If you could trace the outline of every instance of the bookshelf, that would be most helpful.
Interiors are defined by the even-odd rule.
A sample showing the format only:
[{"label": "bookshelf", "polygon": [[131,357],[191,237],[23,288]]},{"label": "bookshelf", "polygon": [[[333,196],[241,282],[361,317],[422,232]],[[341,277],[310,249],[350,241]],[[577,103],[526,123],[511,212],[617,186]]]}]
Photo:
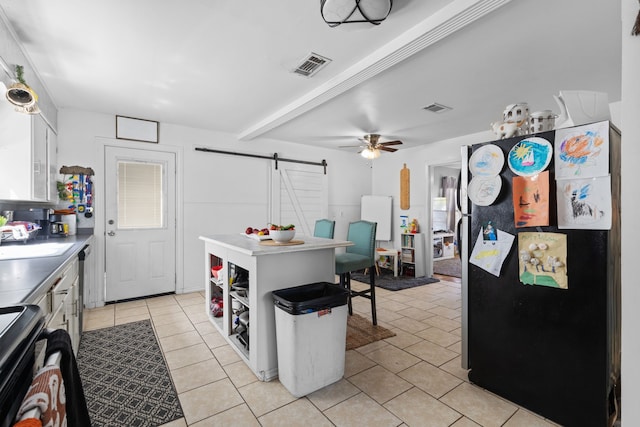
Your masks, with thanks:
[{"label": "bookshelf", "polygon": [[405,275],[417,277],[425,276],[424,237],[422,233],[405,233],[401,235],[401,256],[402,270]]}]

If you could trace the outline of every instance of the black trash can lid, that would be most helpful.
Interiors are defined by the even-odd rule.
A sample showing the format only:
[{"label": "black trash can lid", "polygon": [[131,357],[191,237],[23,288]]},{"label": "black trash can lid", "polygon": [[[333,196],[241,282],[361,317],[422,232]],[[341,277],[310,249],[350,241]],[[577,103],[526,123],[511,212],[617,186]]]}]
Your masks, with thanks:
[{"label": "black trash can lid", "polygon": [[348,297],[348,291],[338,285],[327,282],[318,282],[309,284],[277,290],[272,292],[275,306],[292,315],[297,315],[315,312],[325,309],[346,305]]}]

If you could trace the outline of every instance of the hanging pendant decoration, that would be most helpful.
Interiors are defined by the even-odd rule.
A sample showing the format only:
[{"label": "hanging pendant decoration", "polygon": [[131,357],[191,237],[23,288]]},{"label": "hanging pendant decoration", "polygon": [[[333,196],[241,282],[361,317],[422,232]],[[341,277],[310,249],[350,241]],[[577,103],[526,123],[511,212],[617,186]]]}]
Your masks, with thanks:
[{"label": "hanging pendant decoration", "polygon": [[400,208],[403,210],[408,210],[410,207],[410,171],[407,167],[405,163],[403,168],[400,173]]},{"label": "hanging pendant decoration", "polygon": [[15,106],[15,110],[22,113],[31,114],[36,114],[40,112],[37,103],[38,97],[34,90],[29,87],[24,79],[24,70],[22,65],[16,65],[16,77],[18,81],[10,86],[9,87],[6,92],[6,97],[9,102]]}]

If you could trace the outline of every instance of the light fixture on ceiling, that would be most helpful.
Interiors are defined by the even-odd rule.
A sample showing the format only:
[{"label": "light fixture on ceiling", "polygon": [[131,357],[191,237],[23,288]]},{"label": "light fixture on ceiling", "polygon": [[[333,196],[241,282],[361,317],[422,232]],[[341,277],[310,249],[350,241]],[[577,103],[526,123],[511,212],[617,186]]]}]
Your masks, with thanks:
[{"label": "light fixture on ceiling", "polygon": [[28,86],[25,81],[23,75],[23,67],[20,65],[16,65],[16,75],[17,81],[8,87],[6,93],[6,97],[9,102],[15,106],[16,111],[28,114],[36,114],[40,112],[37,103],[38,97],[35,91]]},{"label": "light fixture on ceiling", "polygon": [[380,157],[380,150],[377,148],[366,147],[360,154],[363,157],[370,160]]},{"label": "light fixture on ceiling", "polygon": [[391,0],[321,0],[321,14],[326,23],[331,27],[335,27],[342,24],[349,23],[369,23],[375,25],[379,25],[389,14],[391,10],[393,1]]}]

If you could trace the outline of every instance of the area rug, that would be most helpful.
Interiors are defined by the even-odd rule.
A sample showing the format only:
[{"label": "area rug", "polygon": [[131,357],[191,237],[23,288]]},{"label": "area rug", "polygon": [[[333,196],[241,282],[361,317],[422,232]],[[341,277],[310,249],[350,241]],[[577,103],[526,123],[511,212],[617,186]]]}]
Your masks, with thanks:
[{"label": "area rug", "polygon": [[86,397],[87,404],[93,427],[104,426],[127,426],[148,427],[161,425],[184,416],[161,351],[149,320],[144,320],[108,328],[84,332],[80,344],[77,357],[78,366]]},{"label": "area rug", "polygon": [[376,341],[395,336],[395,333],[381,326],[371,324],[373,322],[355,313],[353,315],[349,315],[347,321],[347,327],[346,350],[354,349]]},{"label": "area rug", "polygon": [[434,260],[433,265],[434,274],[437,274],[461,278],[461,272],[462,268],[461,261],[459,257],[452,258],[443,260]]},{"label": "area rug", "polygon": [[[429,284],[439,282],[439,280],[435,278],[425,276],[416,278],[415,277],[403,276],[394,277],[392,271],[384,269],[380,269],[381,274],[375,276],[375,285],[388,290],[395,291]],[[369,274],[365,274],[358,272],[351,273],[352,280],[357,280],[357,281],[369,284]]]}]

